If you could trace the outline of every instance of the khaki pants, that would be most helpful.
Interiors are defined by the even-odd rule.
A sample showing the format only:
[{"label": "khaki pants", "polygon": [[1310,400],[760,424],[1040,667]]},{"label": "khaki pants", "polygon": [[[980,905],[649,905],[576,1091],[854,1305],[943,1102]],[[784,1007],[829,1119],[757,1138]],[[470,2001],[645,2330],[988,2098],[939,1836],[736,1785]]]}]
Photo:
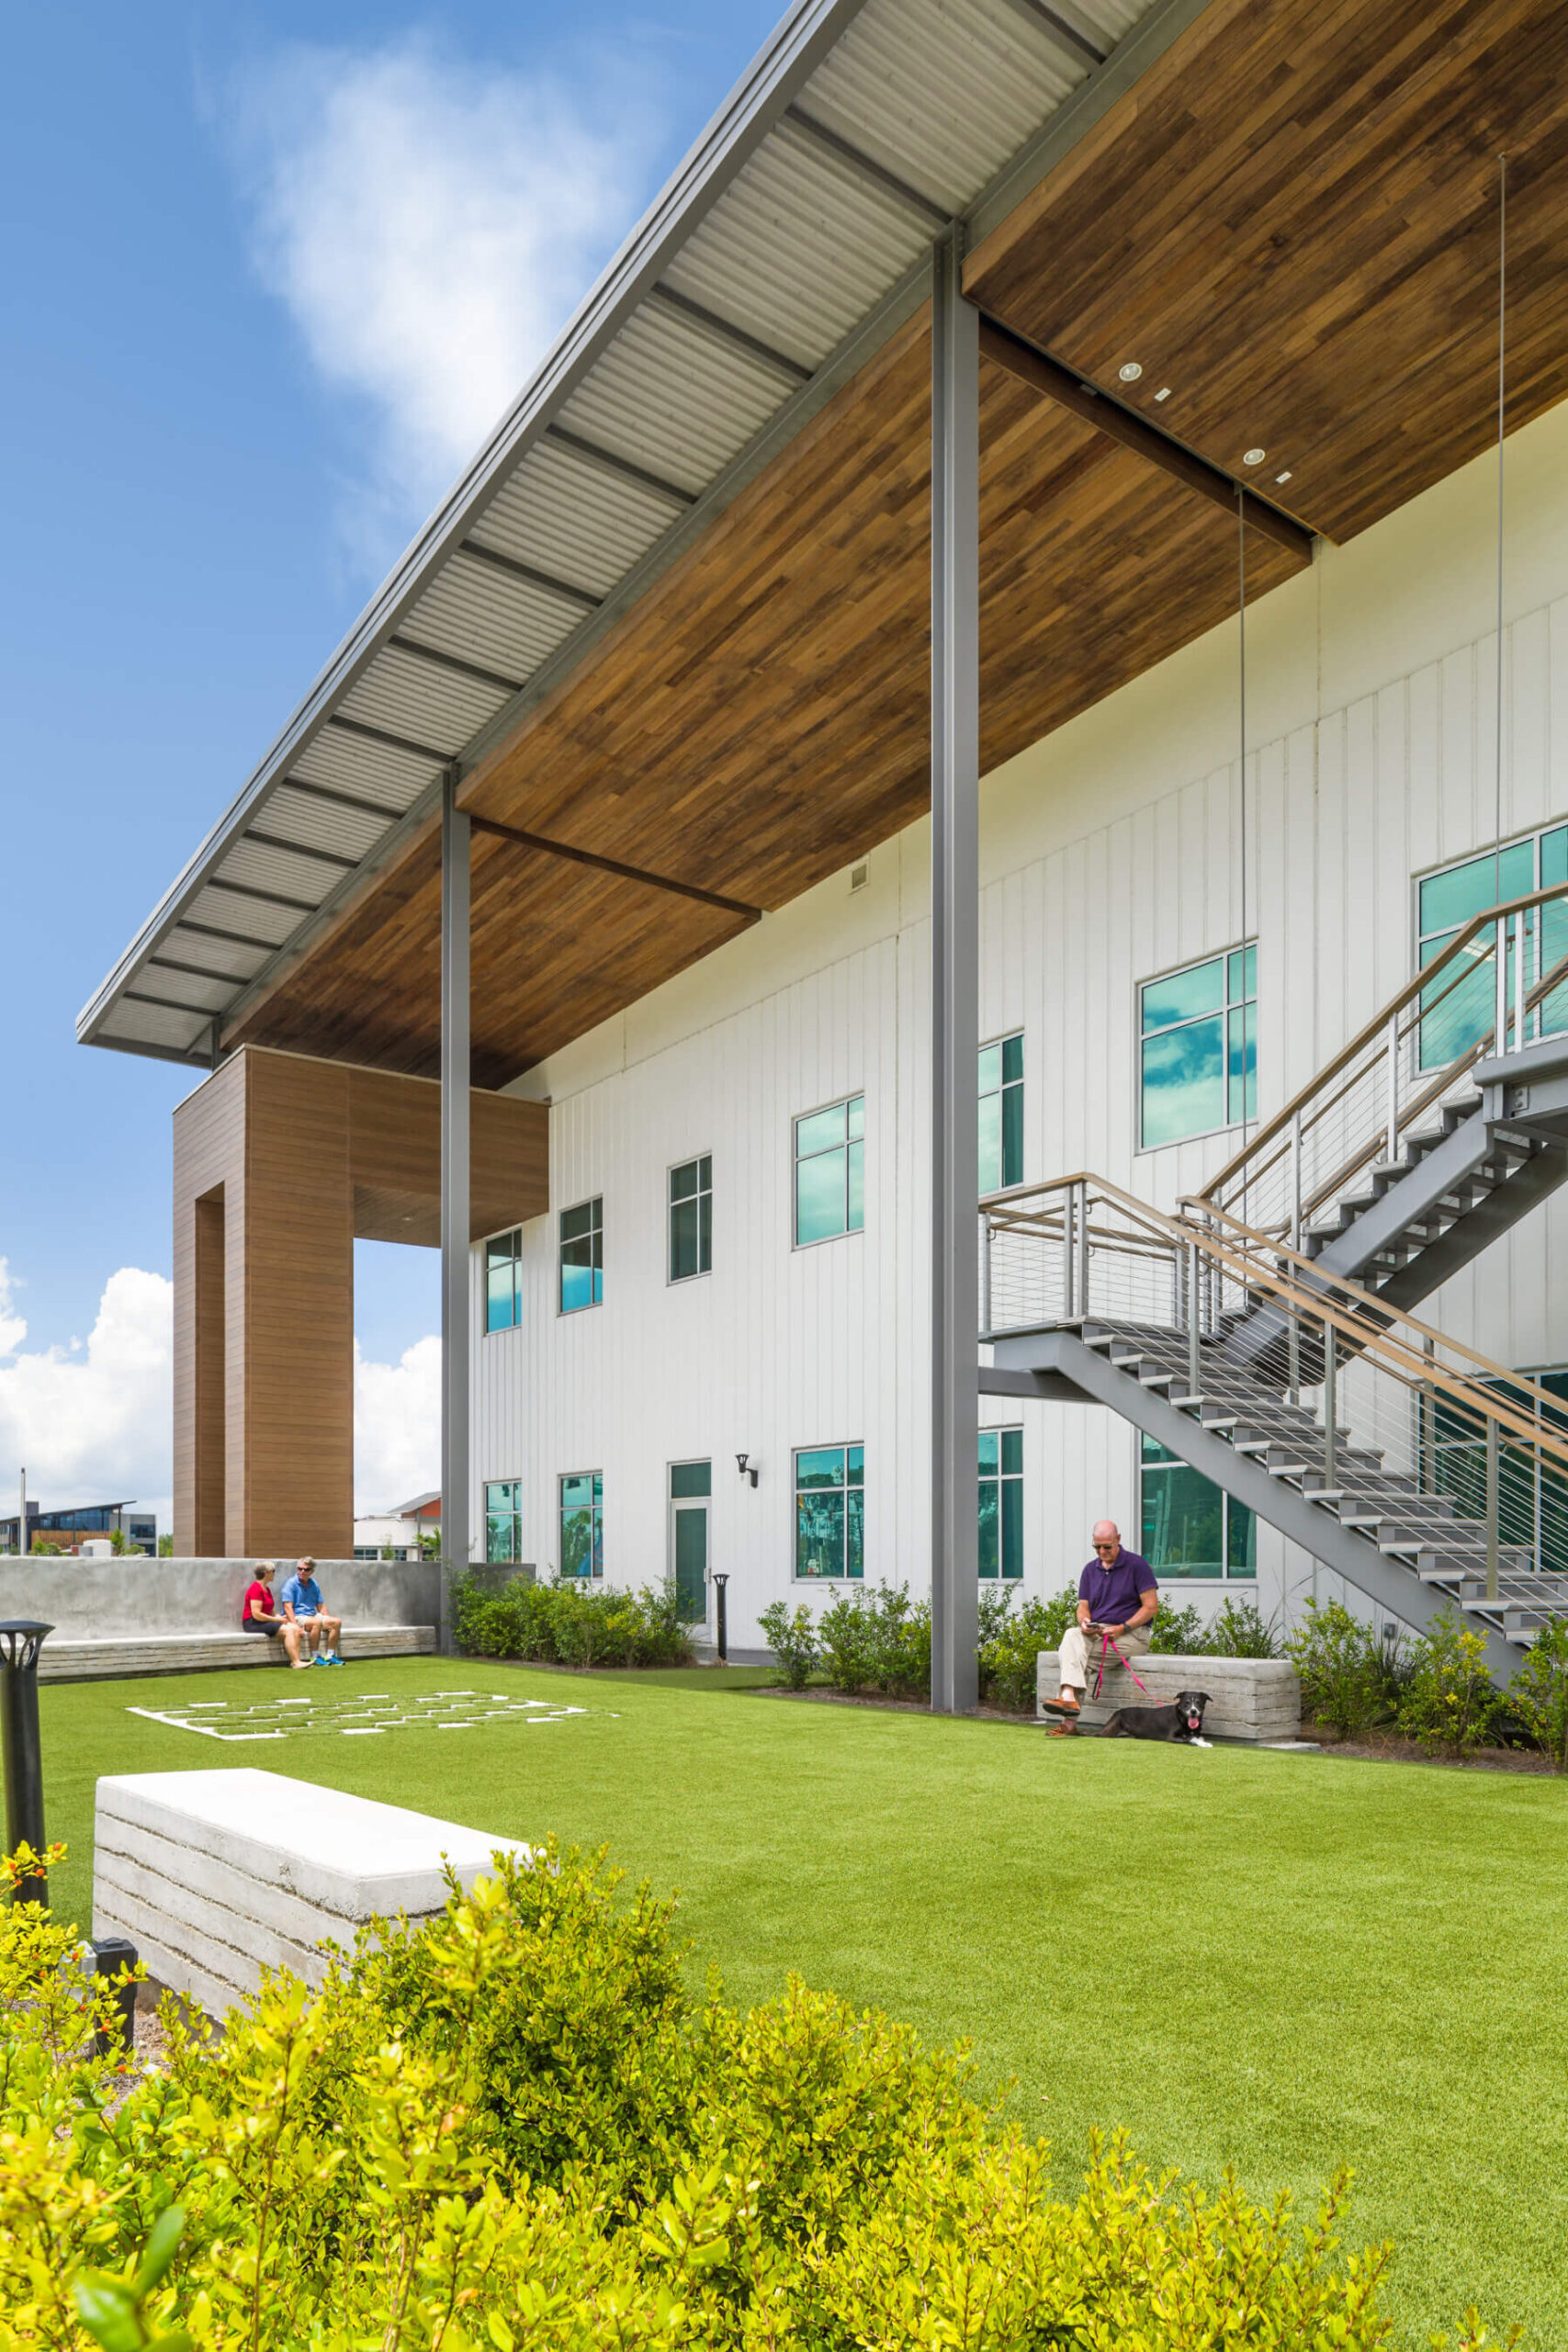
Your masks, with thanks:
[{"label": "khaki pants", "polygon": [[[1076,1623],[1063,1635],[1059,1648],[1059,1686],[1082,1693],[1092,1687],[1100,1665],[1103,1646],[1100,1636],[1089,1636]],[[1117,1635],[1113,1648],[1103,1653],[1106,1672],[1113,1671],[1119,1663],[1118,1651],[1122,1659],[1134,1660],[1148,1653],[1151,1645],[1150,1628],[1146,1625]]]}]

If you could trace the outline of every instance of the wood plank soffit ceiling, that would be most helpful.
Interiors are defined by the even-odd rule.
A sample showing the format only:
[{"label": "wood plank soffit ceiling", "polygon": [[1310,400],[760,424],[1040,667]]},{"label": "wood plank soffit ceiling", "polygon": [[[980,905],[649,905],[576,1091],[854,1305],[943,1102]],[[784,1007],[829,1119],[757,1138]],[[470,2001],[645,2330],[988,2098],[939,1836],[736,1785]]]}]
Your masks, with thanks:
[{"label": "wood plank soffit ceiling", "polygon": [[[1510,426],[1568,396],[1568,11],[1541,0],[1427,0],[1375,8],[1364,0],[1213,0],[1161,61],[969,259],[966,288],[986,311],[1218,467],[1337,540],[1363,529],[1478,453],[1495,430],[1496,152],[1510,153]],[[929,805],[929,320],[919,313],[854,377],[463,786],[474,812],[763,908],[777,908],[919,817]],[[1237,528],[1224,510],[987,362],[981,379],[981,769],[990,770],[1235,613]],[[476,835],[473,860],[473,1080],[493,1088],[637,1000],[743,929],[745,917]],[[224,1046],[252,1041],[428,1074],[438,1067],[439,848],[428,833],[370,881],[330,933],[250,1007]],[[1267,594],[1305,559],[1252,532],[1248,592]]]}]

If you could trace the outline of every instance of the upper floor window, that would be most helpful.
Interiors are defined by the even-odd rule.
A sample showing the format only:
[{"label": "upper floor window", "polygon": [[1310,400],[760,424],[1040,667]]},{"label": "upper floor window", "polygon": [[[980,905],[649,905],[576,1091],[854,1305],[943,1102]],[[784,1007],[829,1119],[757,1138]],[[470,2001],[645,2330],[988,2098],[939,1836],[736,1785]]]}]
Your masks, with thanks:
[{"label": "upper floor window", "polygon": [[1257,946],[1254,943],[1140,985],[1140,1145],[1145,1149],[1209,1134],[1256,1117],[1256,1016]]},{"label": "upper floor window", "polygon": [[600,1304],[603,1299],[603,1228],[602,1196],[559,1213],[559,1308],[563,1314]]},{"label": "upper floor window", "polygon": [[856,1444],[798,1450],[795,1455],[795,1576],[799,1578],[863,1578],[863,1446]]},{"label": "upper floor window", "polygon": [[[1417,887],[1418,967],[1425,969],[1474,916],[1498,904],[1568,880],[1568,825],[1559,825],[1423,876]],[[1483,931],[1474,939],[1475,968],[1458,974],[1452,963],[1424,994],[1420,1043],[1422,1069],[1438,1069],[1477,1045],[1495,1025],[1496,988],[1493,933]],[[1568,900],[1567,897],[1525,913],[1526,991],[1568,953]],[[1567,983],[1544,1000],[1528,1025],[1529,1035],[1555,1034],[1568,1027]],[[1517,975],[1509,965],[1510,1007]]]},{"label": "upper floor window", "polygon": [[561,1577],[602,1577],[604,1573],[602,1517],[603,1474],[592,1471],[562,1476],[558,1481]]},{"label": "upper floor window", "polygon": [[1023,1170],[1023,1039],[1021,1033],[982,1047],[979,1054],[979,1190],[982,1195],[1022,1182]]},{"label": "upper floor window", "polygon": [[488,1239],[485,1245],[486,1306],[486,1329],[490,1333],[521,1324],[521,1233],[519,1229]]},{"label": "upper floor window", "polygon": [[982,1430],[978,1436],[978,1574],[983,1578],[1020,1579],[1022,1575],[1022,1496],[1023,1492],[1022,1429]]},{"label": "upper floor window", "polygon": [[863,1228],[863,1094],[858,1095],[795,1121],[795,1237],[797,1247]]},{"label": "upper floor window", "polygon": [[712,1155],[705,1155],[671,1169],[669,1175],[669,1280],[673,1283],[712,1271]]},{"label": "upper floor window", "polygon": [[485,1487],[486,1560],[492,1563],[515,1563],[521,1561],[521,1480],[487,1481]]}]

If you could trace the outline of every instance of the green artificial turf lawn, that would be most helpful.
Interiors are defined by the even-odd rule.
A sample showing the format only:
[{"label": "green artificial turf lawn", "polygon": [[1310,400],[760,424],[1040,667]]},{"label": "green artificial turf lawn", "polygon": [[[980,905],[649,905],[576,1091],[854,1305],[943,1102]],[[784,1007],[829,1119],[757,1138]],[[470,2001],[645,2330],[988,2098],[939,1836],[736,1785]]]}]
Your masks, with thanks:
[{"label": "green artificial turf lawn", "polygon": [[[1213,2182],[1228,2163],[1257,2196],[1289,2188],[1303,2211],[1337,2165],[1355,2167],[1352,2239],[1394,2238],[1401,2340],[1418,2345],[1475,2301],[1495,2321],[1525,2321],[1532,2346],[1562,2345],[1568,2238],[1562,2016],[1568,1935],[1562,1890],[1568,1788],[1551,1780],[1255,1751],[1048,1739],[1032,1726],[757,1696],[745,1673],[571,1677],[524,1668],[406,1659],[315,1674],[309,1684],[253,1672],[42,1690],[49,1834],[73,1848],[53,1885],[56,1909],[85,1918],[94,1781],[101,1773],[260,1765],[512,1836],[597,1846],[662,1893],[677,1888],[696,1974],[716,1962],[730,1996],[743,2004],[776,1994],[788,1972],[908,2020],[934,2041],[972,2041],[980,2083],[1054,2143],[1057,2181],[1070,2188],[1094,2125],[1124,2125],[1144,2158]],[[353,1678],[377,1692],[501,1690],[589,1708],[570,1721],[229,1747],[125,1712],[278,1692],[340,1700]]]}]

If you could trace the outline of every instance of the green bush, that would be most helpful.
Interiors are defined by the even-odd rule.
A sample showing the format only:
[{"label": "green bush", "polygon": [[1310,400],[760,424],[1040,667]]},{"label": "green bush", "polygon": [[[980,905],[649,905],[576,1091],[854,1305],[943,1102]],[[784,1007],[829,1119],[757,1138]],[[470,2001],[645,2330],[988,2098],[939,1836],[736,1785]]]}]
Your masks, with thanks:
[{"label": "green bush", "polygon": [[979,1651],[980,1698],[998,1706],[1033,1712],[1036,1695],[1036,1661],[1039,1651],[1055,1651],[1076,1617],[1077,1591],[1066,1588],[1051,1600],[1028,1600],[1015,1611],[1011,1608],[1012,1593],[1006,1587],[982,1593]]},{"label": "green bush", "polygon": [[885,1694],[925,1695],[929,1692],[931,1667],[931,1612],[929,1601],[910,1602],[908,1584],[897,1587],[883,1585],[873,1590],[862,1587],[840,1595],[823,1611],[818,1627],[821,1660],[835,1688],[848,1694],[872,1688]]},{"label": "green bush", "polygon": [[1508,1705],[1532,1744],[1551,1760],[1554,1770],[1568,1772],[1568,1619],[1554,1616],[1540,1627],[1509,1688]]},{"label": "green bush", "polygon": [[1286,1654],[1301,1677],[1303,1720],[1323,1723],[1349,1736],[1393,1717],[1398,1706],[1400,1694],[1397,1667],[1371,1628],[1337,1601],[1307,1600],[1303,1620],[1287,1637]]},{"label": "green bush", "polygon": [[1280,1649],[1272,1626],[1265,1623],[1255,1601],[1249,1599],[1237,1600],[1228,1596],[1206,1629],[1201,1654],[1222,1657],[1269,1659],[1280,1657]]},{"label": "green bush", "polygon": [[1485,1669],[1485,1636],[1463,1625],[1453,1609],[1440,1609],[1413,1647],[1408,1680],[1399,1704],[1398,1718],[1401,1728],[1433,1751],[1459,1760],[1485,1742],[1500,1711],[1502,1702]]},{"label": "green bush", "polygon": [[[1044,2150],[972,2098],[964,2056],[925,2050],[909,2029],[799,1985],[749,2013],[687,1995],[669,1906],[644,1891],[624,1902],[599,1864],[549,1849],[451,1899],[435,1919],[368,1931],[316,1995],[279,1973],[210,2041],[166,2011],[167,2068],[126,2088],[91,2046],[106,1998],[64,1963],[75,1936],[28,1904],[0,1909],[0,2351],[212,2352],[896,2352],[916,2345],[976,2352],[1190,2352],[1199,2345],[1393,2352],[1382,2297],[1392,2250],[1342,2253],[1343,2179],[1302,2229],[1284,2198],[1261,2210],[1229,2177],[1217,2191],[1147,2174],[1120,2140],[1097,2143],[1080,2189],[1054,2193]],[[1495,2341],[1471,2319],[1461,2346],[1480,2352]]]},{"label": "green bush", "polygon": [[586,1667],[651,1667],[690,1664],[694,1655],[689,1632],[681,1621],[673,1581],[633,1593],[570,1578],[540,1583],[514,1577],[497,1591],[467,1576],[455,1588],[455,1616],[458,1644],[468,1654]]},{"label": "green bush", "polygon": [[788,1689],[802,1690],[818,1661],[818,1648],[816,1620],[808,1605],[801,1601],[793,1611],[781,1599],[761,1612],[758,1623],[776,1662],[784,1672]]},{"label": "green bush", "polygon": [[1150,1649],[1156,1655],[1189,1655],[1201,1652],[1205,1638],[1203,1622],[1195,1604],[1190,1603],[1179,1609],[1173,1608],[1168,1602],[1163,1602],[1151,1628]]}]

